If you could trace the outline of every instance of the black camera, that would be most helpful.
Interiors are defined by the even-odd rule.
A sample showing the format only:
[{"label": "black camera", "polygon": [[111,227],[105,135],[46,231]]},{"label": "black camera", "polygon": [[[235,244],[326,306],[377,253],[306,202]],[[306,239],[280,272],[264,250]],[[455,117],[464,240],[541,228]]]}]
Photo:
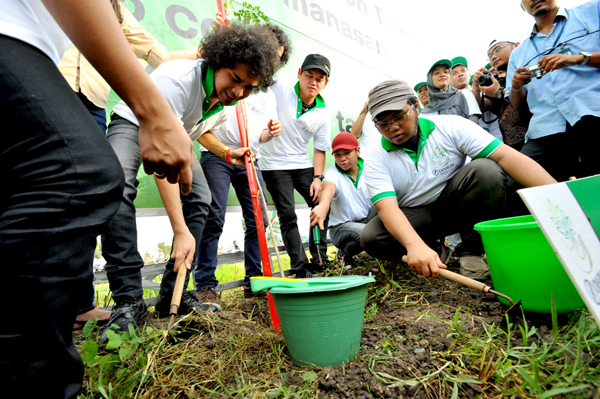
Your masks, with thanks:
[{"label": "black camera", "polygon": [[489,86],[493,85],[492,76],[497,79],[498,79],[498,74],[493,72],[485,71],[478,79],[478,84],[481,86]]}]

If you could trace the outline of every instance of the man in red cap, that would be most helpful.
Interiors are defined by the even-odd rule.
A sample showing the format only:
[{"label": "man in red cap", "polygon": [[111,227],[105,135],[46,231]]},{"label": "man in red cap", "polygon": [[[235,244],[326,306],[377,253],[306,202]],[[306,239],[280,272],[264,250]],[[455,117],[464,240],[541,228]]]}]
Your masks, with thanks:
[{"label": "man in red cap", "polygon": [[332,243],[339,249],[338,258],[343,259],[345,264],[352,266],[353,262],[352,257],[362,251],[360,244],[360,233],[370,219],[375,216],[367,190],[365,180],[362,176],[364,159],[360,158],[360,149],[358,141],[352,133],[341,132],[334,139],[332,143],[332,154],[334,155],[336,164],[327,169],[325,175],[319,203],[311,212],[311,227],[317,224],[323,229],[325,220],[330,210],[329,230]]}]

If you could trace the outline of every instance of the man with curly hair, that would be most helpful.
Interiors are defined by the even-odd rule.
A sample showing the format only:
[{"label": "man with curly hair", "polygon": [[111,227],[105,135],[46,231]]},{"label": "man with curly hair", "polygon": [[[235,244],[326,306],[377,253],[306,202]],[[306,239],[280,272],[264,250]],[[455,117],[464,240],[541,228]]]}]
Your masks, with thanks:
[{"label": "man with curly hair", "polygon": [[[243,156],[250,148],[230,149],[221,143],[211,131],[228,119],[223,107],[234,105],[257,90],[264,90],[272,84],[274,72],[279,68],[278,41],[271,31],[263,25],[249,26],[234,24],[209,35],[201,44],[201,60],[177,60],[164,62],[150,76],[188,133],[192,141],[197,140],[210,151],[218,155],[228,163],[243,165]],[[124,170],[126,184],[120,207],[112,222],[108,233],[102,237],[103,254],[107,262],[105,268],[115,303],[110,320],[100,339],[100,344],[107,344],[111,330],[127,331],[129,323],[136,326],[148,316],[149,311],[142,297],[141,269],[143,261],[138,251],[134,201],[138,182],[136,176],[140,165],[138,137],[138,121],[125,103],[121,102],[114,107],[114,114],[108,129],[107,138],[115,151]],[[158,175],[155,179],[174,232],[172,252],[163,277],[156,305],[159,314],[168,314],[178,268],[184,263],[189,270],[195,261],[194,255],[203,231],[212,198],[197,158],[194,157],[192,190],[188,196],[180,196],[178,186],[167,182]],[[196,309],[202,311],[219,311],[218,307],[199,303],[194,296],[185,291],[179,310],[180,315]]]},{"label": "man with curly hair", "polygon": [[[199,302],[208,306],[221,307],[215,289],[219,283],[215,275],[219,240],[222,234],[225,221],[229,191],[232,185],[242,210],[244,221],[244,265],[245,269],[244,284],[244,294],[246,299],[266,298],[265,292],[253,293],[250,286],[250,277],[262,275],[261,254],[252,198],[248,182],[248,175],[244,166],[231,165],[219,158],[219,154],[202,147],[200,162],[211,192],[212,199],[210,209],[197,254],[197,264],[194,271],[194,279],[197,292],[196,296]],[[264,92],[256,92],[248,97],[245,102],[249,143],[255,156],[259,158],[259,148],[261,144],[277,138],[282,130],[278,120],[275,93],[269,88]],[[242,147],[240,133],[234,107],[229,107],[229,119],[214,131],[215,136],[229,147],[236,150]],[[278,25],[266,24],[279,41],[280,68],[287,63],[291,50],[291,45],[288,37]],[[258,162],[254,162],[259,184],[264,187]],[[225,24],[217,13],[217,23],[212,26],[217,30]],[[267,229],[266,210],[263,210],[263,223]]]}]

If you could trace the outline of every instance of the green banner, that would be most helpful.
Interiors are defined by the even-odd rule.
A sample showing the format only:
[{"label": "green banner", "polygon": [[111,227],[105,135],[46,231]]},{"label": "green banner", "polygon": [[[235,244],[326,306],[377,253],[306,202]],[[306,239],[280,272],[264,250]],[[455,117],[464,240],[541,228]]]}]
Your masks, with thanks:
[{"label": "green banner", "polygon": [[[307,54],[319,53],[329,57],[332,66],[330,82],[322,94],[331,113],[331,138],[341,131],[349,131],[367,98],[368,90],[378,83],[403,73],[401,59],[402,53],[408,54],[416,48],[416,42],[410,35],[385,17],[397,13],[400,6],[392,2],[379,6],[363,0],[330,0],[326,1],[280,0],[251,0],[251,4],[260,8],[272,22],[280,25],[292,39],[293,52],[287,66],[277,73],[279,77],[294,84],[299,68]],[[203,37],[208,34],[217,10],[216,0],[125,0],[125,4],[143,26],[170,50],[179,50],[197,46]],[[152,176],[147,176],[142,169],[138,175],[140,183],[138,196],[135,202],[137,208],[159,208],[163,206]],[[108,113],[120,99],[112,92],[107,105]],[[238,205],[234,190],[230,190],[228,205]],[[241,2],[228,2],[234,11],[242,8]],[[328,153],[326,167],[333,165],[333,157]],[[312,141],[306,148],[312,159]],[[298,194],[296,198],[298,203],[305,202]]]}]

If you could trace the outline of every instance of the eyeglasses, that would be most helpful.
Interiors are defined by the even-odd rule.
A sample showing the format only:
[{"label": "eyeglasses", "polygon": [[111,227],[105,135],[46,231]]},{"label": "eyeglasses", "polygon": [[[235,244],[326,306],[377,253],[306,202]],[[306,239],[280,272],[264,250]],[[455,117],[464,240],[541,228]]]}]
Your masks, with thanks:
[{"label": "eyeglasses", "polygon": [[507,44],[500,46],[496,47],[492,52],[488,54],[488,59],[490,59],[491,60],[493,56],[497,54],[499,51],[508,46],[512,44],[511,43],[507,43]]},{"label": "eyeglasses", "polygon": [[392,123],[396,125],[397,127],[401,127],[407,120],[410,113],[414,107],[412,104],[408,111],[404,114],[396,118],[391,121],[381,122],[376,122],[375,124],[378,130],[381,131],[388,131],[391,127]]}]

